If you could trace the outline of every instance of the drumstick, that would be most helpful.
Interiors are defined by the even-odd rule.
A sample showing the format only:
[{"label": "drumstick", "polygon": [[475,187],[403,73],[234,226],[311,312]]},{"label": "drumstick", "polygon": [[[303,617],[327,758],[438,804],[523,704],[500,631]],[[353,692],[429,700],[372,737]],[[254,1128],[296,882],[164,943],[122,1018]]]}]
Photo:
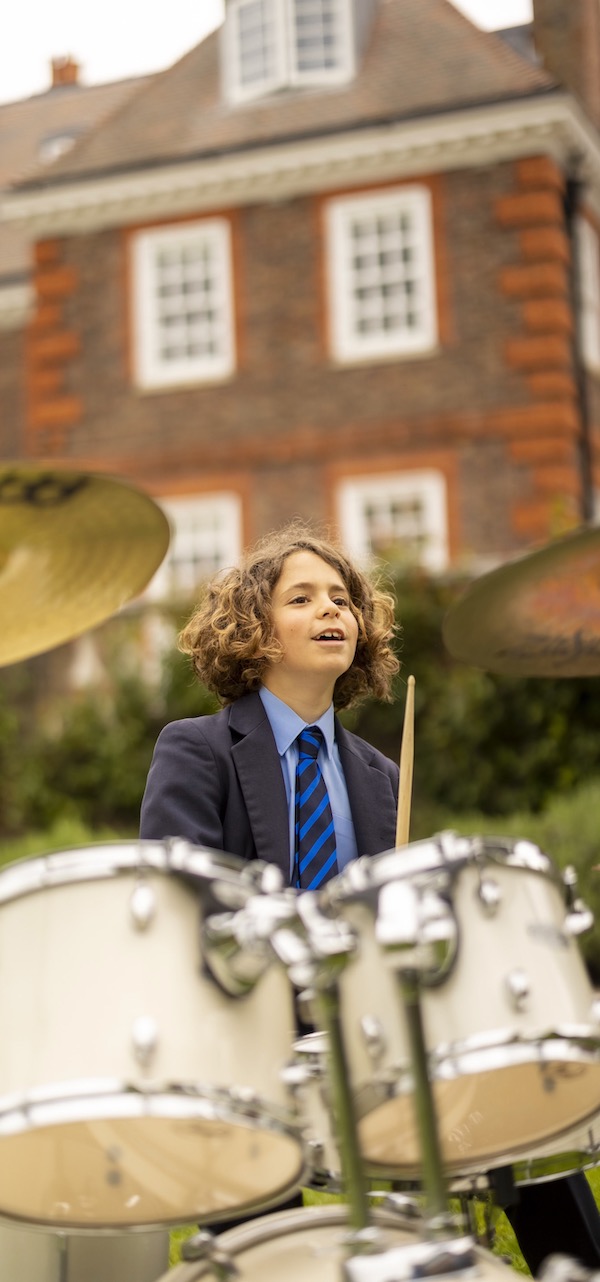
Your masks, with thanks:
[{"label": "drumstick", "polygon": [[411,675],[408,679],[405,711],[399,767],[400,771],[397,821],[396,830],[396,847],[407,843],[409,838],[414,749],[414,696],[415,678]]}]

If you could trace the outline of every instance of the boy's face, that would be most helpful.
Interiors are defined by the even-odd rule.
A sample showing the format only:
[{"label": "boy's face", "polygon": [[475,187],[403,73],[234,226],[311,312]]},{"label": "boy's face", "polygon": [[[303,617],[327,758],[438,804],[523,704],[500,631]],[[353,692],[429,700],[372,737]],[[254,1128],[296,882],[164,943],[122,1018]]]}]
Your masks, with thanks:
[{"label": "boy's face", "polygon": [[352,664],[358,640],[358,623],[351,610],[348,590],[338,573],[330,564],[311,551],[301,550],[288,555],[272,595],[272,615],[275,634],[283,648],[283,659],[270,667],[265,684],[277,694],[275,686],[313,677],[324,686],[330,685],[332,695],[335,682]]}]

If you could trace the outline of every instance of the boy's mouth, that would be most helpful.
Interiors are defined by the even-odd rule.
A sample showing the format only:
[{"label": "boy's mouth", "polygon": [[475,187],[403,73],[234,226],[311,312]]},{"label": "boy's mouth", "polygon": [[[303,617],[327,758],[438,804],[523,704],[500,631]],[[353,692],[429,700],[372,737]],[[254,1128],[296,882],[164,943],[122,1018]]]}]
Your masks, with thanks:
[{"label": "boy's mouth", "polygon": [[339,629],[328,629],[316,635],[314,639],[319,642],[339,642],[345,640],[345,634]]}]

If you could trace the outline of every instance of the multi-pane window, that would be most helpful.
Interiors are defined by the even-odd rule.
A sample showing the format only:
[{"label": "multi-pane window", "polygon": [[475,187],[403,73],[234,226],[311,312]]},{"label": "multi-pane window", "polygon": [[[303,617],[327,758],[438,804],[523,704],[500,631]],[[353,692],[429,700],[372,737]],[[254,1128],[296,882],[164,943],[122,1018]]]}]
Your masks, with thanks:
[{"label": "multi-pane window", "polygon": [[379,556],[395,564],[419,564],[437,573],[446,567],[448,559],[445,479],[433,469],[382,476],[370,476],[341,482],[338,492],[339,521],[344,543],[350,553],[362,561]]},{"label": "multi-pane window", "polygon": [[240,88],[243,93],[251,92],[256,88],[264,92],[265,87],[276,86],[280,77],[279,72],[281,35],[272,0],[241,0],[230,20],[237,23],[238,72]]},{"label": "multi-pane window", "polygon": [[348,361],[432,351],[436,344],[437,333],[431,202],[429,191],[422,187],[406,187],[357,197],[345,197],[333,200],[327,206],[326,239],[329,280],[329,307],[332,353],[337,360]]},{"label": "multi-pane window", "polygon": [[344,38],[347,33],[347,27],[343,22],[342,0],[295,0],[293,7],[292,49],[295,69],[298,75],[331,71],[343,65],[347,59]]},{"label": "multi-pane window", "polygon": [[578,277],[581,345],[584,363],[590,368],[600,371],[600,243],[598,233],[593,225],[585,217],[580,217],[577,222]]},{"label": "multi-pane window", "polygon": [[161,566],[150,583],[147,594],[154,601],[193,596],[199,585],[222,569],[236,563],[241,551],[241,508],[238,496],[231,493],[217,493],[209,495],[160,499],[160,504],[170,521],[172,534],[168,552]]},{"label": "multi-pane window", "polygon": [[230,229],[225,219],[212,219],[184,225],[139,233],[134,239],[134,322],[137,383],[142,387],[153,388],[225,378],[234,370],[234,345]]},{"label": "multi-pane window", "polygon": [[225,29],[225,50],[228,91],[231,98],[239,101],[262,94],[295,86],[345,81],[350,78],[354,70],[354,0],[228,0]]}]

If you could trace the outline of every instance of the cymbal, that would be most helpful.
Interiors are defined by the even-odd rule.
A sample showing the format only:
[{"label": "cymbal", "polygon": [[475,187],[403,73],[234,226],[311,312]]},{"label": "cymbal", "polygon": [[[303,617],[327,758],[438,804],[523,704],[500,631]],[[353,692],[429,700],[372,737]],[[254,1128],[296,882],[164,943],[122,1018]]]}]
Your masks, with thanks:
[{"label": "cymbal", "polygon": [[447,613],[442,630],[445,644],[451,656],[492,672],[509,675],[543,677],[579,677],[600,675],[600,528],[585,527],[518,560],[506,564],[473,582]]},{"label": "cymbal", "polygon": [[125,483],[105,476],[24,463],[0,464],[0,667],[40,653],[72,639],[104,621],[144,589],[162,561],[169,545],[169,524],[163,512],[151,498]]}]

